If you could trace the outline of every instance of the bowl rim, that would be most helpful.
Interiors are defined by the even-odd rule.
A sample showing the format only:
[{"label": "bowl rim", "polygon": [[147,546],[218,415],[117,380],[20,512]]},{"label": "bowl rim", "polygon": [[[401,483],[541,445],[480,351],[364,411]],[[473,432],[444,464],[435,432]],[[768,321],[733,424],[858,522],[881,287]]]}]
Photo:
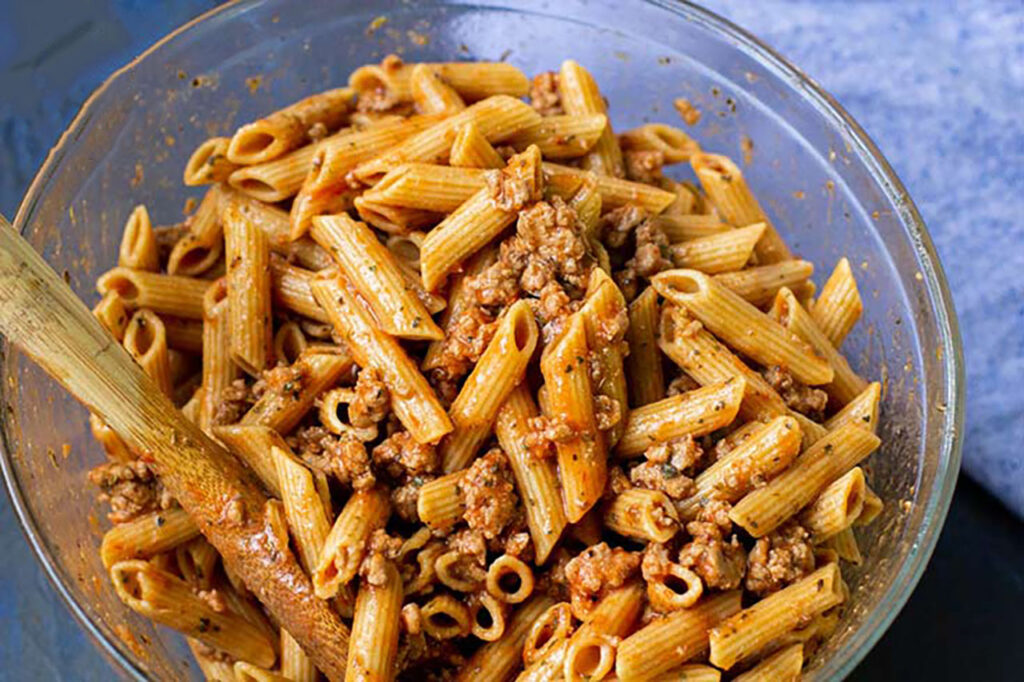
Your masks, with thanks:
[{"label": "bowl rim", "polygon": [[[936,324],[940,334],[945,400],[936,484],[922,515],[931,522],[924,524],[890,586],[878,602],[889,605],[886,609],[876,608],[858,628],[866,634],[833,660],[842,659],[830,673],[840,679],[847,676],[885,633],[914,590],[934,550],[943,527],[957,481],[962,454],[965,389],[964,363],[961,336],[949,285],[936,250],[919,211],[898,176],[868,134],[825,88],[761,40],[724,17],[689,0],[642,0],[647,4],[665,10],[716,34],[731,39],[731,45],[755,59],[814,106],[816,112],[839,130],[896,210],[911,239],[914,252],[922,264],[923,285],[935,307]],[[27,221],[72,142],[85,133],[92,117],[91,109],[111,84],[151,55],[200,24],[213,19],[226,20],[265,0],[232,0],[200,14],[164,36],[105,78],[88,96],[37,171],[18,208],[13,225],[21,234],[27,229]],[[12,449],[5,429],[0,429],[0,470],[23,534],[57,594],[115,671],[137,680],[147,680],[145,670],[126,654],[90,619],[85,609],[63,582],[15,477],[11,463]],[[450,4],[477,7],[505,6],[500,0],[452,0]],[[0,358],[7,354],[7,341],[0,338]],[[0,386],[0,400],[6,401],[6,386]],[[528,9],[532,3],[528,0],[521,9]]]}]

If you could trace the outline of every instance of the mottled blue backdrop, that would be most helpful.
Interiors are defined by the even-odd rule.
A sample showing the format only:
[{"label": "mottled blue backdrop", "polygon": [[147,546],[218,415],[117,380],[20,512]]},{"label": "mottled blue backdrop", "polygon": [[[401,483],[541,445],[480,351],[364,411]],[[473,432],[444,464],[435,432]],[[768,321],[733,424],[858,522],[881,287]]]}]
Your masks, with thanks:
[{"label": "mottled blue backdrop", "polygon": [[[755,33],[816,79],[844,105],[876,141],[907,186],[931,230],[950,281],[961,322],[967,361],[968,397],[965,467],[970,475],[1024,518],[1024,267],[1024,4],[1019,0],[928,1],[708,0],[704,4]],[[0,210],[11,216],[35,170],[88,93],[108,74],[168,31],[216,3],[195,0],[148,2],[142,0],[0,0]],[[1020,522],[993,506],[971,483],[963,483],[931,568],[903,615],[855,677],[868,679],[974,676],[980,679],[1012,679],[1024,666],[1019,615],[1024,604],[1024,536]],[[104,680],[112,674],[75,626],[37,569],[4,498],[0,503],[0,680]]]}]

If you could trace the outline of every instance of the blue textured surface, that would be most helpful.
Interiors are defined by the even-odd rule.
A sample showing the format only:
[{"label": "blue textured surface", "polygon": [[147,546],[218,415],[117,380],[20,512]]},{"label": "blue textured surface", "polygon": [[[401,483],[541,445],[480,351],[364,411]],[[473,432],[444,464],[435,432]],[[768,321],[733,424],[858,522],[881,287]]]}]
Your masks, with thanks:
[{"label": "blue textured surface", "polygon": [[[925,218],[945,265],[962,325],[968,369],[968,420],[964,453],[966,470],[1022,518],[1024,509],[1024,363],[1024,131],[1024,5],[1020,1],[848,2],[821,0],[708,0],[705,4],[761,37],[833,93],[875,140],[907,186]],[[214,4],[198,0],[147,2],[143,0],[40,0],[30,3],[0,0],[0,201],[0,210],[10,216],[42,158],[89,92],[109,73],[168,31]],[[969,482],[961,488],[931,568],[905,611],[855,677],[867,679],[951,677],[956,669],[988,679],[1011,679],[1021,668],[1019,612],[1024,600],[1020,523],[991,506]],[[38,571],[5,499],[0,501],[0,679],[109,680],[110,670],[74,624]],[[993,634],[988,626],[1004,619],[1008,626]]]}]

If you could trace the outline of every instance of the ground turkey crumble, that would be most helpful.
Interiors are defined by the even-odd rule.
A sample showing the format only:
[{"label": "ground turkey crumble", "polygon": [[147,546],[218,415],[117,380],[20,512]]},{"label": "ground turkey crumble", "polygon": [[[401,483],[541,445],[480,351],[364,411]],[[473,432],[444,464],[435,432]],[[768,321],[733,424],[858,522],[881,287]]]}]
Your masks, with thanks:
[{"label": "ground turkey crumble", "polygon": [[657,185],[662,178],[662,169],[665,163],[665,157],[663,152],[659,150],[626,150],[623,154],[626,176],[630,180],[648,184]]},{"label": "ground turkey crumble", "polygon": [[547,71],[536,75],[532,80],[529,94],[531,106],[543,116],[551,116],[564,114],[558,89],[558,76],[555,72]]},{"label": "ground turkey crumble", "polygon": [[439,461],[435,445],[420,443],[407,431],[401,430],[392,434],[373,449],[372,455],[373,463],[380,469],[387,472],[393,479],[401,479],[408,475],[412,476],[436,473],[439,467]]},{"label": "ground turkey crumble", "polygon": [[629,552],[620,548],[611,549],[603,542],[588,548],[572,559],[565,565],[565,577],[569,587],[572,611],[577,618],[583,620],[590,614],[596,605],[610,590],[621,586],[638,571],[641,561],[641,554],[637,552]]},{"label": "ground turkey crumble", "polygon": [[664,492],[673,499],[680,500],[688,497],[694,493],[693,473],[695,464],[703,457],[703,449],[690,434],[665,442],[652,445],[646,450],[645,455],[647,461],[633,467],[630,472],[630,480],[635,486]]},{"label": "ground turkey crumble", "polygon": [[809,532],[796,522],[790,522],[768,535],[757,540],[747,559],[747,576],[745,586],[751,592],[763,596],[779,590],[803,577],[815,569],[814,551]]},{"label": "ground turkey crumble", "polygon": [[308,426],[299,429],[285,440],[305,463],[314,469],[335,477],[344,484],[350,485],[354,490],[366,490],[372,487],[376,482],[369,455],[364,444],[349,435],[335,436],[321,426]]},{"label": "ground turkey crumble", "polygon": [[111,509],[107,518],[114,523],[123,523],[146,513],[169,508],[174,503],[173,499],[163,486],[152,467],[146,462],[139,460],[126,463],[113,462],[101,465],[91,470],[88,475],[89,481],[101,489],[100,501],[109,502]]},{"label": "ground turkey crumble", "polygon": [[824,418],[824,414],[828,401],[828,396],[825,391],[807,386],[799,382],[785,369],[779,366],[774,366],[761,371],[766,380],[784,400],[787,406],[815,421],[821,422]]},{"label": "ground turkey crumble", "polygon": [[372,426],[383,420],[388,413],[390,401],[388,390],[379,371],[373,368],[367,367],[359,372],[354,389],[355,397],[348,407],[348,416],[350,424],[354,427],[359,428]]},{"label": "ground turkey crumble", "polygon": [[504,169],[488,171],[485,176],[486,185],[491,199],[498,208],[510,212],[519,211],[527,205],[540,199],[544,183],[542,167],[535,156],[524,153],[511,158]]},{"label": "ground turkey crumble", "polygon": [[642,277],[648,279],[659,272],[671,268],[673,263],[667,258],[669,242],[667,236],[649,217],[645,210],[633,204],[628,204],[603,214],[599,227],[603,243],[614,252],[614,261],[623,264],[612,273],[627,301],[633,300],[640,291]]},{"label": "ground turkey crumble", "polygon": [[709,589],[729,590],[738,587],[743,579],[746,559],[745,553],[736,536],[732,535],[728,542],[724,538],[732,532],[732,524],[728,516],[730,507],[727,503],[714,501],[703,507],[696,520],[686,524],[686,531],[692,536],[692,540],[681,549],[679,556],[679,564],[694,571]]},{"label": "ground turkey crumble", "polygon": [[244,379],[237,379],[219,391],[211,420],[213,425],[221,425],[237,423],[256,401],[251,389]]},{"label": "ground turkey crumble", "polygon": [[465,503],[464,517],[470,529],[478,530],[488,539],[497,538],[505,528],[516,516],[518,499],[516,494],[512,471],[505,453],[499,448],[494,448],[474,461],[462,477],[460,485],[463,492]]}]

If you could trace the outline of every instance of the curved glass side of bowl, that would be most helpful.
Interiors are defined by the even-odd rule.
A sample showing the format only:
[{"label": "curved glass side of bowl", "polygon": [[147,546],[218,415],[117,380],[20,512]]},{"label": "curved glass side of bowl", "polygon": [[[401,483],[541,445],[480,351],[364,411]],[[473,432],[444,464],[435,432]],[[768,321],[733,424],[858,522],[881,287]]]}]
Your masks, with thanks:
[{"label": "curved glass side of bowl", "polygon": [[[698,8],[673,2],[630,3],[628,11],[613,0],[438,2],[317,0],[301,3],[269,0],[232,4],[209,13],[166,38],[116,74],[93,95],[45,163],[25,199],[14,224],[91,306],[96,300],[94,279],[115,262],[122,225],[134,205],[145,202],[156,224],[179,223],[186,200],[201,193],[181,186],[181,173],[190,151],[202,140],[312,92],[343,83],[352,69],[396,51],[408,60],[506,59],[530,73],[551,69],[572,56],[597,76],[619,131],[650,120],[678,123],[672,99],[685,96],[704,113],[693,134],[706,149],[742,158],[751,185],[794,250],[816,264],[819,286],[840,256],[850,257],[865,300],[864,317],[844,346],[857,371],[884,382],[883,449],[869,460],[873,484],[887,505],[881,519],[863,538],[864,565],[843,570],[852,598],[838,635],[816,654],[809,669],[814,678],[830,679],[847,675],[887,627],[911,592],[934,546],[952,494],[958,468],[962,396],[960,344],[944,276],[916,210],[883,158],[853,121],[809,80],[744,32]],[[180,636],[134,615],[119,602],[105,577],[97,550],[105,522],[84,477],[104,456],[89,434],[86,411],[15,349],[3,347],[3,469],[19,515],[47,573],[80,622],[122,673],[134,678],[201,679]],[[373,30],[370,22],[382,16],[388,20]],[[688,168],[671,172],[685,179]]]}]

